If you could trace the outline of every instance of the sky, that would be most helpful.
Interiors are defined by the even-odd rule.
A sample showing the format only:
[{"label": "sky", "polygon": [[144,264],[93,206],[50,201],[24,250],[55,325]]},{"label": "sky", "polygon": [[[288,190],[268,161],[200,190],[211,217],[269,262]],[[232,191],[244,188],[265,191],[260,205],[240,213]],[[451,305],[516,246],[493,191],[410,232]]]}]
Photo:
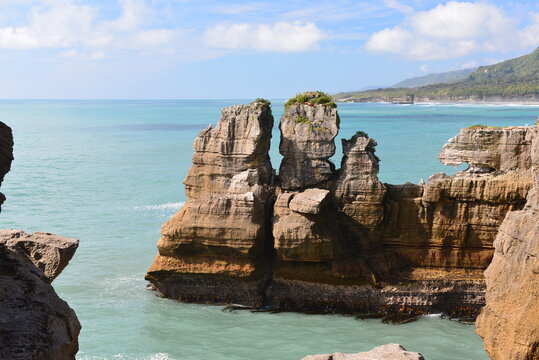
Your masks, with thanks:
[{"label": "sky", "polygon": [[251,1],[227,0],[0,0],[0,99],[249,99],[258,97],[283,99],[305,90],[322,90],[330,93],[391,85],[409,77],[492,64],[531,52],[539,46],[539,1],[476,1],[384,0],[374,1],[323,0]]}]

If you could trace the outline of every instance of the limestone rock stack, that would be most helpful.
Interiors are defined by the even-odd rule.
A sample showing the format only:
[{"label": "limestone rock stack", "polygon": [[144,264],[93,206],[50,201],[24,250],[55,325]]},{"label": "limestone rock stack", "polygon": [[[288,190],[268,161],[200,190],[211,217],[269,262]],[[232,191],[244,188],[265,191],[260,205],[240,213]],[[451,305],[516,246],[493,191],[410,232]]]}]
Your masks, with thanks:
[{"label": "limestone rock stack", "polygon": [[209,127],[201,132],[194,142],[193,164],[184,182],[188,200],[182,209],[170,220],[163,225],[161,238],[158,244],[159,253],[146,278],[165,296],[187,301],[210,302],[240,302],[244,304],[255,305],[261,301],[264,281],[268,281],[270,263],[268,255],[272,250],[269,222],[273,201],[272,180],[272,169],[268,154],[273,124],[273,117],[268,103],[261,101],[245,106],[241,105],[224,108],[216,128]]},{"label": "limestone rock stack", "polygon": [[269,105],[232,107],[225,109],[217,128],[204,130],[195,141],[193,165],[185,181],[188,201],[182,210],[163,226],[158,255],[147,277],[164,296],[195,302],[237,302],[247,305],[263,305],[288,310],[334,312],[368,312],[417,314],[441,312],[456,316],[476,316],[484,303],[485,284],[483,272],[492,258],[494,240],[506,213],[523,209],[532,184],[532,143],[536,136],[536,127],[489,128],[485,127],[464,129],[444,146],[439,157],[444,163],[454,165],[468,162],[468,169],[450,177],[442,173],[431,176],[427,183],[398,185],[384,184],[378,179],[379,160],[375,154],[376,142],[361,131],[343,143],[343,156],[340,169],[336,170],[329,159],[335,152],[334,140],[338,133],[339,119],[335,104],[323,93],[306,93],[289,100],[280,122],[281,140],[279,149],[283,157],[278,175],[274,179],[267,154],[273,119]]},{"label": "limestone rock stack", "polygon": [[365,133],[359,132],[349,140],[342,139],[343,157],[342,164],[336,184],[335,195],[339,202],[341,211],[365,228],[373,231],[377,229],[382,222],[384,215],[384,200],[386,193],[386,188],[383,183],[379,180],[377,175],[379,170],[379,160],[375,153],[376,141],[370,138]]},{"label": "limestone rock stack", "polygon": [[339,130],[339,118],[335,106],[321,104],[317,105],[301,104],[288,105],[280,122],[281,138],[279,150],[283,157],[279,171],[281,187],[286,190],[291,190],[305,188],[326,182],[334,175],[335,167],[328,159],[335,154],[335,145],[334,140]]},{"label": "limestone rock stack", "polygon": [[501,227],[494,243],[495,248],[494,257],[485,274],[487,287],[486,296],[486,304],[477,320],[477,331],[484,339],[485,348],[493,360],[526,360],[539,359],[539,199],[537,193],[539,189],[539,134],[536,129],[536,134],[532,142],[532,166],[534,178],[534,188],[528,196],[528,200],[524,209],[508,213]]}]

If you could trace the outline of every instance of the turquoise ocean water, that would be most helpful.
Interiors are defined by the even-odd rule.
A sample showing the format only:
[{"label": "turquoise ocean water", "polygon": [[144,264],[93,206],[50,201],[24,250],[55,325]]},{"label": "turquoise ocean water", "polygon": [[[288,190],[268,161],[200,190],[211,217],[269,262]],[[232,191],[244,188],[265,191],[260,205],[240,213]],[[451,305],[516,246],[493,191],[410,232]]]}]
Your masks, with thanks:
[{"label": "turquoise ocean water", "polygon": [[[74,259],[54,284],[57,291],[75,310],[82,324],[78,359],[128,359],[132,360],[207,359],[217,360],[298,359],[308,354],[326,352],[359,352],[390,342],[402,343],[408,349],[422,352],[428,360],[478,360],[487,359],[473,327],[433,316],[405,325],[386,325],[377,320],[361,321],[337,315],[269,314],[252,314],[248,312],[223,312],[222,307],[186,304],[159,298],[145,288],[144,274],[154,258],[161,224],[181,207],[185,197],[182,181],[190,165],[193,139],[199,131],[210,123],[215,124],[221,107],[242,102],[237,100],[184,100],[180,101],[0,101],[0,120],[13,127],[15,140],[15,160],[2,188],[8,199],[0,216],[0,227],[20,228],[29,231],[46,231],[79,238],[82,242]],[[418,182],[439,171],[456,172],[438,163],[436,157],[441,146],[461,128],[480,123],[500,126],[533,124],[539,112],[539,107],[525,106],[340,104],[341,130],[338,138],[349,137],[357,130],[363,130],[378,141],[377,155],[381,158],[381,180],[390,183]],[[274,168],[279,168],[278,131],[276,125],[271,152]],[[273,111],[277,122],[282,112],[283,101],[273,101]],[[334,161],[340,165],[340,145]]]}]

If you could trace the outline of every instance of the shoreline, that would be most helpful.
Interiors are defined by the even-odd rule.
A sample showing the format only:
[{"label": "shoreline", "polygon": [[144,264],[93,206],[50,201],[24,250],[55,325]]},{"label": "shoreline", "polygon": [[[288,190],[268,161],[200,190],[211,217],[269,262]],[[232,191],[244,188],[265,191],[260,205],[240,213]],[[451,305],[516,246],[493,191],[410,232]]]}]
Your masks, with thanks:
[{"label": "shoreline", "polygon": [[442,101],[425,101],[409,103],[404,104],[385,101],[363,101],[341,100],[334,100],[335,102],[340,103],[354,103],[377,104],[381,104],[404,105],[480,105],[503,106],[539,106],[539,102],[520,102],[516,101],[506,102],[495,102],[491,101],[485,102],[459,101],[461,102],[455,101],[448,102]]}]

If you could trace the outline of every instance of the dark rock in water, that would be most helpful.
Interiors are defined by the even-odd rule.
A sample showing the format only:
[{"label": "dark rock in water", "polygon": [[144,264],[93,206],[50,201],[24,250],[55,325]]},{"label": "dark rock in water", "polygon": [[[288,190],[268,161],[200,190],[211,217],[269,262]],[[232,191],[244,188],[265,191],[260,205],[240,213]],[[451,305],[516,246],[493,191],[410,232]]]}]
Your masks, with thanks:
[{"label": "dark rock in water", "polygon": [[[4,123],[0,122],[0,186],[4,178],[5,174],[7,174],[10,169],[13,158],[13,140],[11,128]],[[5,196],[0,192],[0,211],[2,203],[5,201]]]},{"label": "dark rock in water", "polygon": [[311,355],[303,358],[302,360],[425,360],[423,356],[419,353],[406,351],[400,344],[388,344],[386,345],[379,346],[369,351],[353,354],[347,354],[339,353],[327,354]]}]

